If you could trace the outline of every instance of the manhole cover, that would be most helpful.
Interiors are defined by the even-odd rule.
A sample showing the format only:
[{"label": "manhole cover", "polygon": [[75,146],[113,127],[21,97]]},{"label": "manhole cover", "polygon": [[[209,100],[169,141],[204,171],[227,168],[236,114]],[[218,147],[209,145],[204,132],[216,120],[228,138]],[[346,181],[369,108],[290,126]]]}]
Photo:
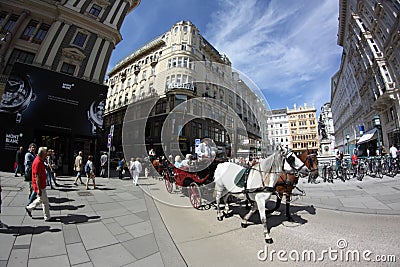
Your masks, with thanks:
[{"label": "manhole cover", "polygon": [[94,195],[90,192],[86,192],[85,191],[81,192],[77,192],[78,195],[81,196],[92,196]]}]

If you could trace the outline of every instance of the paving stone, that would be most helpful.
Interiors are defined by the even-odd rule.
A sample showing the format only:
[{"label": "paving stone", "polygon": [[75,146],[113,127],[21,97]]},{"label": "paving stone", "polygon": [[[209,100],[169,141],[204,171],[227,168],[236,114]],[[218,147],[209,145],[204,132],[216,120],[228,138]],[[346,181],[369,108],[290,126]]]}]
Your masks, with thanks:
[{"label": "paving stone", "polygon": [[11,252],[11,254],[7,266],[10,267],[14,266],[17,267],[24,266],[28,266],[29,251],[29,247],[28,249],[13,249]]},{"label": "paving stone", "polygon": [[73,265],[79,264],[83,263],[91,261],[90,260],[85,248],[82,243],[73,243],[75,244],[70,244],[66,246],[69,260],[72,266]]},{"label": "paving stone", "polygon": [[148,235],[133,239],[123,243],[121,244],[137,259],[142,259],[155,253],[159,250],[155,239],[153,234]]},{"label": "paving stone", "polygon": [[150,222],[151,221],[145,221],[143,222],[142,222],[130,225],[124,227],[130,234],[136,238],[137,237],[143,236],[149,234],[153,232],[152,226]]},{"label": "paving stone", "polygon": [[106,227],[102,222],[96,222],[94,223],[82,224],[78,225],[78,229],[82,240],[86,249],[89,250],[100,247],[107,246],[118,243],[118,241]]},{"label": "paving stone", "polygon": [[120,266],[124,266],[137,260],[125,247],[118,243],[113,245],[99,248],[91,250],[88,250],[88,253],[92,262],[94,266],[99,267]]},{"label": "paving stone", "polygon": [[126,231],[119,223],[118,223],[114,221],[115,222],[111,223],[105,224],[106,226],[110,231],[113,235],[120,235],[127,232]]},{"label": "paving stone", "polygon": [[81,237],[80,237],[78,229],[75,227],[74,229],[70,229],[66,230],[63,231],[64,235],[65,244],[71,244],[75,243],[82,242]]},{"label": "paving stone", "polygon": [[165,266],[165,264],[164,264],[160,253],[156,253],[154,254],[139,260],[124,267],[134,267],[151,266]]},{"label": "paving stone", "polygon": [[0,235],[1,239],[0,246],[0,261],[4,260],[8,260],[15,238],[8,229],[0,229]]},{"label": "paving stone", "polygon": [[29,267],[36,267],[51,266],[55,266],[55,262],[57,267],[68,267],[70,266],[69,261],[67,255],[59,255],[57,256],[52,257],[36,258],[31,258],[29,261]]},{"label": "paving stone", "polygon": [[134,239],[134,238],[131,234],[127,233],[122,233],[124,234],[117,235],[115,236],[120,243],[126,242],[126,241]]},{"label": "paving stone", "polygon": [[131,215],[127,215],[113,218],[122,226],[125,226],[138,223],[138,222],[142,222],[145,221],[138,216],[134,214],[129,214]]},{"label": "paving stone", "polygon": [[34,234],[32,237],[32,241],[29,255],[30,259],[37,258],[49,257],[66,254],[65,244],[63,235],[62,231],[53,232],[45,231],[39,234]]}]

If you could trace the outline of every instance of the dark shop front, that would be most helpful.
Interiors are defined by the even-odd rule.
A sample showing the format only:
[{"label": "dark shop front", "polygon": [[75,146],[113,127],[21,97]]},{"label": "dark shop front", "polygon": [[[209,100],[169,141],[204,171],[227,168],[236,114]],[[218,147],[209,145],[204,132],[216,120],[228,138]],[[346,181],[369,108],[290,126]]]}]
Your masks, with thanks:
[{"label": "dark shop front", "polygon": [[44,146],[55,150],[58,160],[59,174],[71,174],[73,170],[73,162],[75,154],[82,149],[86,158],[90,154],[94,155],[97,161],[100,153],[99,144],[103,126],[103,114],[107,87],[99,84],[56,72],[25,64],[16,63],[7,81],[0,103],[0,152],[2,156],[0,163],[0,171],[12,171],[15,159],[15,153],[21,145],[26,153],[28,145],[33,142],[39,147]]}]

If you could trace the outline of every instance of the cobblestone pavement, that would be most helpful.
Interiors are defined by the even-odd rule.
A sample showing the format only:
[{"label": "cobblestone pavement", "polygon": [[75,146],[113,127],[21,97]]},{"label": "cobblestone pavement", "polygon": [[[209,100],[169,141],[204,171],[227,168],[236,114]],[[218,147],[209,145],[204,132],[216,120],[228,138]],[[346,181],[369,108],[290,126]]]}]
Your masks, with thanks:
[{"label": "cobblestone pavement", "polygon": [[[52,266],[57,262],[58,267],[67,266],[191,266],[190,259],[184,259],[167,229],[177,221],[163,219],[153,199],[143,192],[154,186],[153,194],[164,193],[165,188],[161,180],[140,178],[141,187],[133,186],[132,180],[121,180],[114,178],[96,178],[98,189],[86,190],[84,185],[73,186],[74,177],[64,176],[58,178],[60,186],[53,190],[48,190],[52,222],[44,222],[42,209],[33,210],[31,219],[24,210],[27,200],[27,183],[20,177],[14,177],[13,173],[0,172],[3,190],[2,195],[2,211],[0,219],[10,227],[0,229],[0,266],[37,266],[45,264]],[[293,196],[293,205],[311,205],[315,207],[340,211],[373,214],[400,215],[400,175],[393,178],[387,176],[382,179],[366,177],[361,182],[354,179],[344,182],[336,179],[333,184],[324,183],[318,178],[319,184],[308,184],[305,179],[301,179],[298,186],[306,192],[306,196]],[[171,194],[184,203],[189,203],[186,199]],[[207,257],[203,257],[203,263],[207,263]]]}]

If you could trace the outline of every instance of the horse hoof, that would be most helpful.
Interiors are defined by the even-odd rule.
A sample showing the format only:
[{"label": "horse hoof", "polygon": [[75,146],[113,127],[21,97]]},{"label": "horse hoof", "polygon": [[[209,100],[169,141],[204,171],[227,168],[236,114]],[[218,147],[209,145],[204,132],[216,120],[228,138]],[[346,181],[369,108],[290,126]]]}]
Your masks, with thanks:
[{"label": "horse hoof", "polygon": [[268,244],[272,244],[273,243],[273,239],[271,238],[267,239],[265,239],[265,242]]},{"label": "horse hoof", "polygon": [[242,228],[247,228],[248,224],[242,222],[241,225]]},{"label": "horse hoof", "polygon": [[217,219],[219,221],[223,221],[223,216],[218,216]]},{"label": "horse hoof", "polygon": [[294,222],[294,219],[291,217],[287,217],[287,220],[290,222]]}]

